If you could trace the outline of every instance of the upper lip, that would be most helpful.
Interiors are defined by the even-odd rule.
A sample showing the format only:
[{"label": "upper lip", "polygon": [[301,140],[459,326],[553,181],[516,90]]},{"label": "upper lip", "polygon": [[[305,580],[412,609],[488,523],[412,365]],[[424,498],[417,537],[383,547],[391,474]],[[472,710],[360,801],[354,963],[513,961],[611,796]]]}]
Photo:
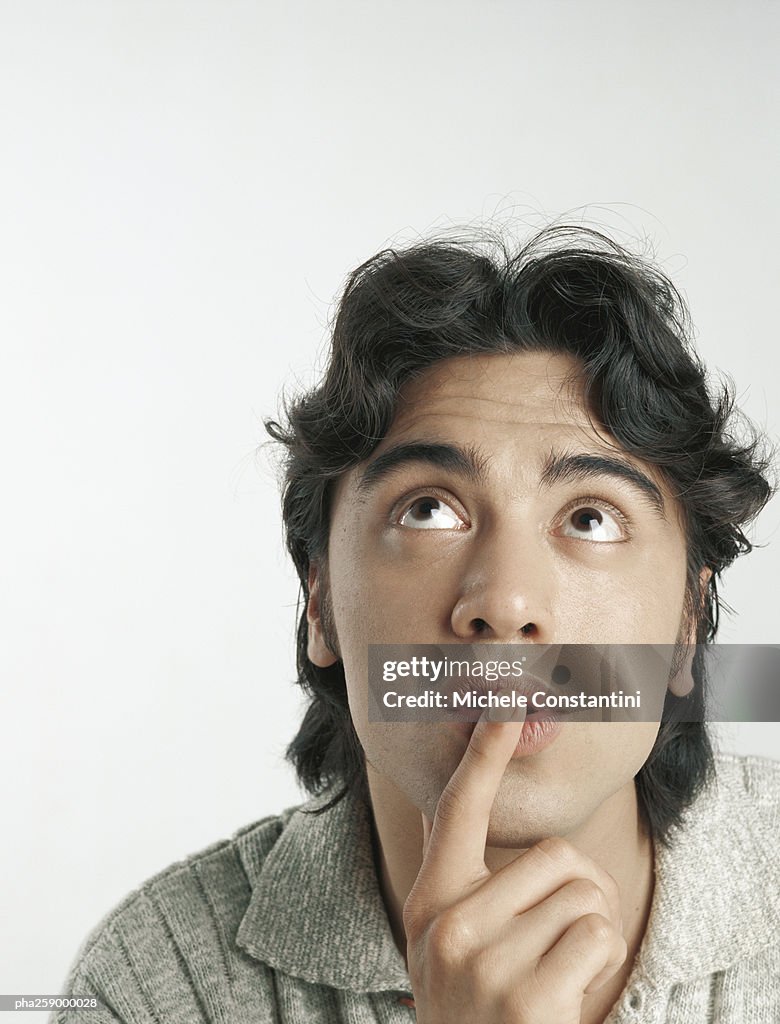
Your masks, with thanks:
[{"label": "upper lip", "polygon": [[[465,676],[449,680],[449,689],[451,693],[457,692],[464,694],[475,689],[479,694],[515,692],[528,698],[535,693],[541,692],[548,696],[554,696],[554,690],[547,684],[537,677],[525,673],[519,677],[504,678],[490,682],[481,676]],[[557,718],[566,713],[565,709],[551,708],[535,708],[528,700],[527,717],[531,716],[549,718]]]},{"label": "upper lip", "polygon": [[519,677],[504,677],[498,680],[490,681],[481,676],[463,676],[451,680],[453,692],[465,693],[471,690],[476,690],[482,693],[492,692],[497,693],[512,690],[527,697],[536,692],[543,692],[547,695],[553,695],[554,691],[539,678],[526,673]]}]

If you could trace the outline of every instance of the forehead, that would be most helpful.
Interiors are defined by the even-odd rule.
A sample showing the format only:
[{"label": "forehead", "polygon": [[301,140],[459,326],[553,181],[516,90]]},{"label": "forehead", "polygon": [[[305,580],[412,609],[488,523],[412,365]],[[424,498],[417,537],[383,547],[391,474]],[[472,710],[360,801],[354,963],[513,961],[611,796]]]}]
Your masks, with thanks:
[{"label": "forehead", "polygon": [[458,434],[471,436],[475,433],[514,436],[518,427],[525,438],[529,432],[543,434],[563,431],[609,442],[606,433],[597,431],[588,414],[580,365],[573,357],[544,352],[455,357],[434,365],[401,390],[394,420],[383,445],[390,440],[399,440],[410,434],[446,432],[454,440]]},{"label": "forehead", "polygon": [[514,495],[537,493],[539,487],[554,480],[593,475],[598,469],[614,477],[631,478],[631,469],[639,471],[632,479],[650,498],[662,516],[665,501],[675,502],[658,468],[626,452],[588,410],[581,365],[572,356],[543,352],[456,357],[435,365],[402,387],[391,428],[368,459],[340,478],[336,491],[337,497],[347,488],[365,491],[363,480],[386,475],[384,471],[372,472],[372,467],[381,464],[383,456],[404,452],[392,461],[396,463],[419,460],[403,446],[430,443],[457,447],[466,454],[458,460],[470,462],[482,483],[511,489]]}]

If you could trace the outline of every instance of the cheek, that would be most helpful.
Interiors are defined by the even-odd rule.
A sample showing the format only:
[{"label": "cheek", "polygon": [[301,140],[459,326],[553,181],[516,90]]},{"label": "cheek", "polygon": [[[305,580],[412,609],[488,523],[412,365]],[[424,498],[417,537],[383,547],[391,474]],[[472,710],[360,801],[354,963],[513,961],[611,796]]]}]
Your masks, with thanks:
[{"label": "cheek", "polygon": [[456,593],[457,565],[450,552],[422,543],[415,547],[409,540],[391,532],[369,537],[339,529],[336,522],[330,544],[330,586],[334,618],[343,651],[353,641],[360,643],[429,643],[432,628],[439,634],[447,625]]},{"label": "cheek", "polygon": [[686,580],[684,556],[663,561],[650,554],[611,564],[609,569],[564,565],[557,572],[558,613],[556,617],[558,629],[574,642],[574,637],[583,637],[582,642],[668,644],[677,641],[683,613]]},{"label": "cheek", "polygon": [[575,734],[571,747],[556,767],[560,771],[564,781],[572,787],[572,793],[579,799],[597,806],[633,780],[647,760],[657,737],[659,724],[655,722],[572,723]]},{"label": "cheek", "polygon": [[637,575],[641,577],[645,589],[659,607],[666,602],[677,601],[678,605],[682,604],[687,575],[687,551],[685,542],[681,534],[670,527],[668,531],[658,535],[656,543],[648,543],[637,563]]},{"label": "cheek", "polygon": [[645,567],[633,598],[640,617],[641,631],[637,636],[637,642],[672,643],[677,640],[682,621],[685,601],[686,571],[684,556],[678,560],[660,561]]},{"label": "cheek", "polygon": [[444,727],[431,723],[362,723],[355,726],[368,764],[373,771],[390,782],[415,806],[433,818],[438,800],[463,754],[463,748],[459,747]]},{"label": "cheek", "polygon": [[582,788],[603,794],[603,789],[614,790],[636,774],[645,762],[654,744],[659,728],[659,722],[574,722],[567,725],[569,731],[565,743],[565,758],[563,744],[555,751],[556,743],[544,751],[548,756],[551,768],[561,771],[574,788]]},{"label": "cheek", "polygon": [[596,723],[601,732],[598,741],[601,755],[605,765],[612,765],[619,774],[627,779],[635,776],[645,763],[654,745],[659,729],[659,722],[621,722],[617,723]]}]

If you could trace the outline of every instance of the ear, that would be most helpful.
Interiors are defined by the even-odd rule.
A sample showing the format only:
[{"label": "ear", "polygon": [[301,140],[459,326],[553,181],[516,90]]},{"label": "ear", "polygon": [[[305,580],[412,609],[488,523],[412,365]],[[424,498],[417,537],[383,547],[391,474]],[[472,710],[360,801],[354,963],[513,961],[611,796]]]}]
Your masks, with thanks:
[{"label": "ear", "polygon": [[[685,697],[692,691],[694,684],[692,673],[692,664],[696,652],[697,628],[696,616],[690,625],[686,640],[687,650],[685,658],[678,672],[669,682],[669,689],[676,697]],[[705,601],[707,587],[712,576],[712,570],[706,566],[701,572],[699,578],[699,605],[697,612],[701,609]]]},{"label": "ear", "polygon": [[321,576],[317,565],[311,562],[308,574],[308,583],[309,597],[306,611],[308,627],[308,637],[307,654],[310,661],[320,668],[326,668],[336,663],[338,659],[329,648],[325,640],[321,617],[322,600],[321,589]]}]

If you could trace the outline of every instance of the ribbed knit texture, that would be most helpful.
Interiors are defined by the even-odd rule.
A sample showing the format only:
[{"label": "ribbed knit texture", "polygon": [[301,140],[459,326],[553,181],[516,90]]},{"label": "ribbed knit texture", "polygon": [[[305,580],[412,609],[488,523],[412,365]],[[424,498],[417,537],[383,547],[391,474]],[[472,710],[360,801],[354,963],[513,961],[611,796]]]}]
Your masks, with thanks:
[{"label": "ribbed knit texture", "polygon": [[[367,808],[356,800],[346,799],[321,815],[309,814],[322,800],[264,819],[155,876],[129,896],[98,925],[82,946],[65,986],[66,994],[98,996],[106,1010],[52,1014],[49,1024],[272,1024],[411,1024],[415,1012],[398,1000],[411,994],[404,962],[394,943],[380,895],[374,868]],[[716,782],[691,807],[670,851],[656,845],[656,883],[648,928],[628,984],[604,1024],[778,1024],[780,1017],[780,763],[764,759],[720,755]]]}]

